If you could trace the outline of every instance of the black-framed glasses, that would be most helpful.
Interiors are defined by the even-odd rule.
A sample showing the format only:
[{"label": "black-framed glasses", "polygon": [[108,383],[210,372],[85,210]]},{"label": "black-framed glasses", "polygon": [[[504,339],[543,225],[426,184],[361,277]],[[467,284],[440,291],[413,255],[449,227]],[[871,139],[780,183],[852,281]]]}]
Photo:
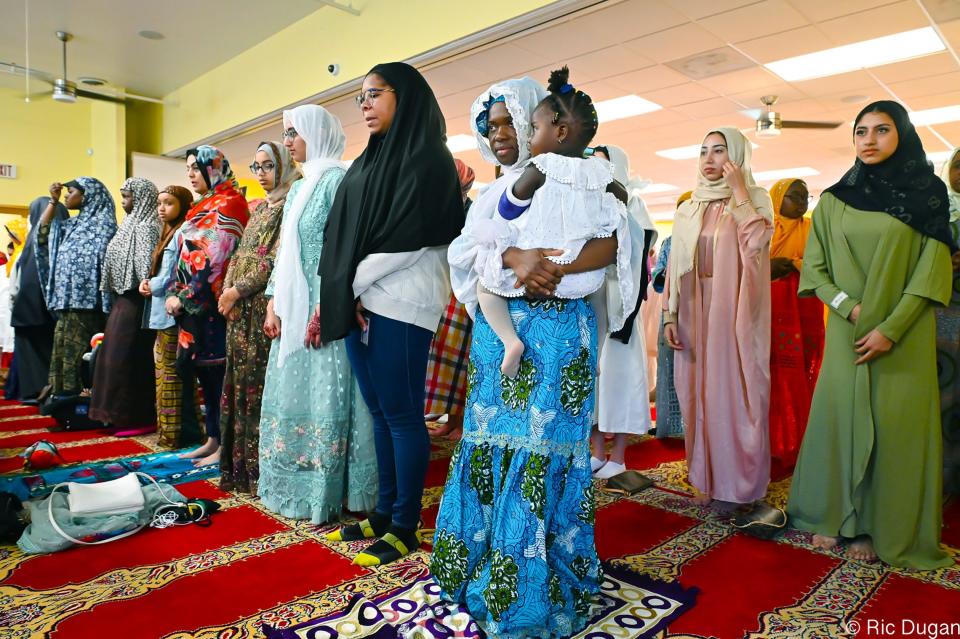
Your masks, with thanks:
[{"label": "black-framed glasses", "polygon": [[288,139],[292,140],[298,136],[297,131],[292,127],[282,132],[282,139]]},{"label": "black-framed glasses", "polygon": [[254,161],[249,167],[251,173],[256,174],[262,170],[265,174],[272,172],[275,168],[275,163],[268,161],[261,164],[261,163]]},{"label": "black-framed glasses", "polygon": [[397,92],[391,88],[371,88],[361,92],[354,98],[358,107],[362,107],[368,101],[373,105],[383,92]]}]

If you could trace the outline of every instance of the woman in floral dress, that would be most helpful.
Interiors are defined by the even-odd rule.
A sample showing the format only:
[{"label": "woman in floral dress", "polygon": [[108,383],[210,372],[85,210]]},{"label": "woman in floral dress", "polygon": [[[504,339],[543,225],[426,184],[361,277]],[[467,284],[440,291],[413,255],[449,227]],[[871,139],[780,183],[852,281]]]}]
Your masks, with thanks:
[{"label": "woman in floral dress", "polygon": [[259,145],[251,169],[266,192],[266,199],[260,202],[249,220],[227,273],[217,309],[227,320],[227,355],[221,409],[221,489],[255,494],[258,475],[258,440],[262,392],[271,342],[263,330],[268,299],[264,293],[273,269],[284,206],[290,186],[301,176],[287,148],[273,142],[264,142]]}]

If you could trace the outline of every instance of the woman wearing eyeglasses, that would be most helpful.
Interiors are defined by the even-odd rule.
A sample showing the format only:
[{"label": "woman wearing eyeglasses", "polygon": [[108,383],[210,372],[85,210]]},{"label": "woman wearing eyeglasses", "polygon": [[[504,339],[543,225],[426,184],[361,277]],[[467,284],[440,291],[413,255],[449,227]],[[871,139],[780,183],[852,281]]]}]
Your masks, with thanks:
[{"label": "woman wearing eyeglasses", "polygon": [[226,346],[226,365],[221,406],[221,489],[255,494],[258,475],[258,437],[264,377],[270,348],[270,340],[263,331],[267,302],[264,292],[273,269],[285,200],[293,182],[302,177],[288,150],[277,142],[261,142],[250,168],[267,197],[259,203],[251,216],[228,269],[218,304],[218,311],[227,321]]},{"label": "woman wearing eyeglasses", "polygon": [[324,344],[343,338],[364,399],[373,416],[379,478],[377,507],[362,521],[330,533],[330,540],[354,541],[374,537],[380,538],[354,560],[364,566],[388,564],[420,547],[418,526],[430,445],[423,418],[424,386],[430,344],[450,295],[445,249],[463,227],[464,213],[457,170],[445,143],[445,122],[433,92],[417,70],[403,62],[376,65],[365,77],[358,101],[370,135],[366,149],[351,166],[339,188],[329,216],[320,263],[321,288],[319,310],[320,339]]},{"label": "woman wearing eyeglasses", "polygon": [[276,264],[266,293],[270,298],[264,329],[272,340],[261,409],[258,495],[265,508],[293,519],[306,519],[317,525],[337,518],[345,508],[356,513],[372,509],[376,502],[377,463],[374,455],[372,419],[359,393],[342,340],[320,345],[316,320],[308,324],[320,298],[320,279],[316,272],[324,246],[323,238],[330,208],[346,169],[341,159],[346,139],[340,121],[319,105],[304,105],[284,112],[284,143],[304,172],[304,179],[295,182],[287,197]]}]

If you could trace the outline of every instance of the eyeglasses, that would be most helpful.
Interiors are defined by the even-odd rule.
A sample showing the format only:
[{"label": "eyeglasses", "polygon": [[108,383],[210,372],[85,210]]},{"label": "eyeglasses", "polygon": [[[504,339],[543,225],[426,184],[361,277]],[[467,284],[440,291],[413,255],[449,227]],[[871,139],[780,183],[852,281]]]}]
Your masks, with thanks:
[{"label": "eyeglasses", "polygon": [[291,127],[282,132],[282,139],[288,139],[292,140],[298,136],[297,131]]},{"label": "eyeglasses", "polygon": [[354,98],[358,107],[362,107],[368,100],[371,104],[375,103],[382,93],[387,92],[397,92],[391,88],[382,89],[378,88],[371,88],[363,91]]},{"label": "eyeglasses", "polygon": [[272,172],[275,168],[275,164],[272,162],[266,162],[262,163],[254,162],[249,166],[251,173],[256,174],[262,170],[265,174]]}]

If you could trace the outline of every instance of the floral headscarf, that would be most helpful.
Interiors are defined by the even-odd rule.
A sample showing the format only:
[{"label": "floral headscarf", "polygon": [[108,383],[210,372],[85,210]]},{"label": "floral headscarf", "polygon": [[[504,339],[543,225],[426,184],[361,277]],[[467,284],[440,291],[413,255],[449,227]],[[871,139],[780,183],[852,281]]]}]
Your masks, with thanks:
[{"label": "floral headscarf", "polygon": [[121,191],[130,191],[133,195],[133,210],[123,221],[107,248],[101,286],[103,292],[120,294],[136,289],[141,281],[149,276],[152,252],[160,235],[160,223],[157,213],[158,188],[149,180],[137,177],[130,177],[121,186]]},{"label": "floral headscarf", "polygon": [[229,181],[236,182],[234,174],[227,159],[221,151],[215,147],[208,145],[201,145],[196,148],[188,150],[186,156],[194,155],[208,189],[208,193],[221,183]]}]

